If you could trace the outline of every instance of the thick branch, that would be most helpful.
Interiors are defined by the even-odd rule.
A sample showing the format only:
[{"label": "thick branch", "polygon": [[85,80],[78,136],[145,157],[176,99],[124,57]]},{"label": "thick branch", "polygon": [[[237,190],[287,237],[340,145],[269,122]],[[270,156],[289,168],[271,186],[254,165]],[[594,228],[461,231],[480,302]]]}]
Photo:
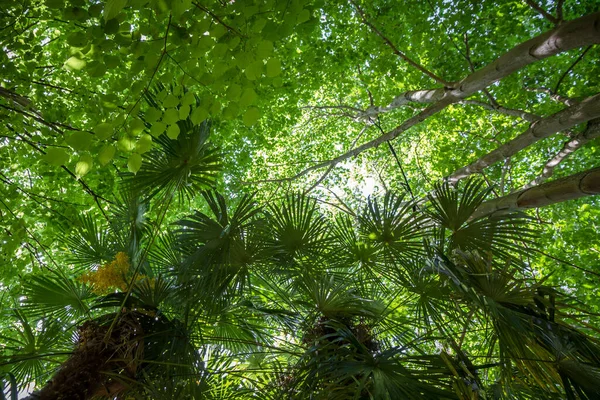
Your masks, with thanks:
[{"label": "thick branch", "polygon": [[552,30],[527,41],[517,46],[486,66],[465,78],[456,85],[454,89],[442,88],[429,91],[428,95],[440,99],[438,102],[405,121],[401,125],[381,136],[326,162],[321,163],[301,172],[291,179],[298,178],[313,170],[319,169],[355,156],[366,150],[377,146],[400,135],[410,128],[441,111],[449,105],[462,100],[520,69],[535,62],[574,48],[581,47],[600,42],[600,11],[592,14],[567,22]]},{"label": "thick branch", "polygon": [[600,194],[600,166],[592,169],[573,175],[514,193],[483,203],[474,213],[470,218],[477,218],[498,211],[513,211],[522,209],[537,208],[553,204],[586,196]]},{"label": "thick branch", "polygon": [[512,140],[483,156],[474,162],[465,167],[459,169],[447,177],[449,183],[454,183],[472,174],[480,172],[487,167],[514,154],[536,142],[555,133],[568,129],[578,124],[586,122],[592,119],[600,117],[600,94],[597,94],[574,106],[565,109],[546,118],[540,120],[534,123],[524,132]]},{"label": "thick branch", "polygon": [[541,184],[553,175],[554,168],[567,158],[570,155],[593,139],[600,137],[600,120],[595,120],[590,122],[587,128],[569,141],[565,142],[561,150],[550,159],[546,163],[541,174],[529,183],[523,186],[522,190]]}]

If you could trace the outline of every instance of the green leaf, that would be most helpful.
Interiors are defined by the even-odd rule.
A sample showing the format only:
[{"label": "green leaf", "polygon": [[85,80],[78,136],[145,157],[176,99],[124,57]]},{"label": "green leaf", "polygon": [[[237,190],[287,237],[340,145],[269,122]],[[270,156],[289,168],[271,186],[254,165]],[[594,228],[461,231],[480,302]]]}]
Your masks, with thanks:
[{"label": "green leaf", "polygon": [[127,0],[107,0],[104,10],[103,16],[105,21],[108,21],[116,17],[127,4]]},{"label": "green leaf", "polygon": [[154,137],[156,138],[160,136],[160,135],[164,133],[167,127],[165,123],[161,122],[155,122],[152,126],[150,130],[150,134]]},{"label": "green leaf", "polygon": [[190,106],[196,103],[195,95],[193,92],[189,91],[185,93],[181,100],[181,105],[184,106]]},{"label": "green leaf", "polygon": [[143,134],[138,140],[136,144],[135,151],[140,154],[142,154],[148,151],[152,146],[152,136],[151,136],[147,134]]},{"label": "green leaf", "polygon": [[272,78],[280,75],[281,73],[281,64],[280,60],[273,58],[272,58],[267,61],[266,68],[266,73],[267,77],[271,77]]},{"label": "green leaf", "polygon": [[107,34],[115,34],[119,32],[119,25],[120,27],[119,21],[115,18],[114,18],[107,21],[106,22],[104,28],[104,32]]},{"label": "green leaf", "polygon": [[106,145],[101,148],[101,149],[98,155],[98,159],[102,167],[106,165],[113,159],[116,152],[116,148],[112,145]]},{"label": "green leaf", "polygon": [[64,148],[59,148],[51,147],[46,150],[46,154],[43,157],[44,161],[52,165],[59,166],[67,164],[70,157],[70,153]]},{"label": "green leaf", "polygon": [[70,34],[67,39],[67,43],[71,46],[76,47],[84,47],[88,41],[86,35],[82,32],[75,32],[71,34]]},{"label": "green leaf", "polygon": [[266,40],[259,42],[256,52],[257,57],[261,59],[265,59],[271,55],[273,51],[273,42]]},{"label": "green leaf", "polygon": [[255,107],[250,107],[246,112],[243,117],[243,121],[246,126],[251,126],[255,124],[258,120],[260,117],[260,111]]},{"label": "green leaf", "polygon": [[163,101],[163,106],[166,108],[173,108],[178,106],[179,104],[179,98],[176,96],[172,94],[169,94]]},{"label": "green leaf", "polygon": [[255,91],[251,88],[246,88],[243,92],[239,102],[240,107],[245,108],[253,104],[254,104],[258,97]]},{"label": "green leaf", "polygon": [[209,114],[207,110],[206,110],[202,107],[198,107],[192,112],[191,116],[191,120],[193,124],[198,125],[209,117]]},{"label": "green leaf", "polygon": [[93,132],[95,133],[97,139],[99,140],[103,140],[107,139],[113,135],[114,129],[113,124],[104,122],[97,125],[93,128]]},{"label": "green leaf", "polygon": [[175,108],[170,108],[165,111],[162,120],[165,124],[170,125],[175,124],[179,119],[179,111]]},{"label": "green leaf", "polygon": [[78,177],[82,177],[86,175],[92,168],[93,164],[93,160],[91,156],[86,154],[81,156],[75,167],[75,173]]},{"label": "green leaf", "polygon": [[72,56],[64,64],[67,69],[71,71],[78,71],[84,68],[86,64],[86,62],[78,57]]},{"label": "green leaf", "polygon": [[261,59],[252,63],[246,67],[245,72],[246,77],[250,80],[255,80],[259,78],[262,74],[263,67],[263,63]]},{"label": "green leaf", "polygon": [[169,138],[175,140],[179,136],[180,130],[179,126],[176,124],[172,124],[174,125],[169,126],[166,133]]},{"label": "green leaf", "polygon": [[144,115],[144,117],[145,121],[151,124],[152,124],[157,121],[162,116],[162,112],[156,108],[152,108],[154,107],[148,109]]},{"label": "green leaf", "polygon": [[307,9],[301,9],[303,10],[299,13],[298,13],[296,22],[297,24],[301,24],[309,20],[311,15],[310,16],[310,11]]},{"label": "green leaf", "polygon": [[240,85],[234,83],[229,86],[226,93],[227,99],[231,101],[238,101],[240,98],[242,91],[242,89]]},{"label": "green leaf", "polygon": [[82,151],[87,149],[91,144],[94,136],[87,132],[77,131],[66,137],[65,142],[76,151]]},{"label": "green leaf", "polygon": [[118,140],[117,145],[120,151],[126,152],[130,152],[134,150],[136,142],[134,137],[131,136],[127,134],[125,134]]},{"label": "green leaf", "polygon": [[129,156],[127,165],[128,169],[131,173],[138,174],[136,173],[140,170],[142,163],[142,157],[140,154],[134,153]]},{"label": "green leaf", "polygon": [[144,131],[145,127],[145,125],[143,121],[137,118],[133,120],[132,120],[129,125],[129,132],[133,135],[137,135]]},{"label": "green leaf", "polygon": [[190,113],[190,107],[188,106],[182,106],[179,110],[178,114],[179,120],[185,120],[188,116]]},{"label": "green leaf", "polygon": [[179,18],[190,8],[192,4],[192,0],[173,0],[172,3],[172,9],[173,17],[178,18]]}]

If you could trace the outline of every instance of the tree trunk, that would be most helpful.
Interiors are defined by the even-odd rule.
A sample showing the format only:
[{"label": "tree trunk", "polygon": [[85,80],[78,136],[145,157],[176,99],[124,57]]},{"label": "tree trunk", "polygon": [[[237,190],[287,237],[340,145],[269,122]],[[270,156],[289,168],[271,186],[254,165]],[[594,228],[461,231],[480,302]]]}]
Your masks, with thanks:
[{"label": "tree trunk", "polygon": [[512,140],[499,147],[470,164],[457,170],[447,177],[448,182],[452,184],[472,174],[480,172],[487,167],[495,163],[511,156],[540,140],[549,136],[554,133],[562,131],[589,120],[600,117],[600,93],[584,100],[576,105],[569,107],[550,116],[531,124],[527,130]]},{"label": "tree trunk", "polygon": [[586,196],[600,194],[600,166],[586,171],[514,193],[485,202],[472,214],[471,219],[480,217],[498,211],[511,211],[523,209],[543,207],[549,205]]}]

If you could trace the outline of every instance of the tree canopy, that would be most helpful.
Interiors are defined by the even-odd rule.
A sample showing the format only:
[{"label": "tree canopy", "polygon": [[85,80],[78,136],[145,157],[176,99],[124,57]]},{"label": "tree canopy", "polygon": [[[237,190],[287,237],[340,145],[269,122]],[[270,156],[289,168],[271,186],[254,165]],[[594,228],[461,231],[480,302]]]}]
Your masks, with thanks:
[{"label": "tree canopy", "polygon": [[599,278],[600,171],[598,161],[600,126],[600,4],[593,0],[416,1],[242,0],[9,0],[0,6],[0,310],[0,378],[7,398],[35,391],[31,399],[141,398],[496,399],[504,398],[592,399],[600,397]]}]

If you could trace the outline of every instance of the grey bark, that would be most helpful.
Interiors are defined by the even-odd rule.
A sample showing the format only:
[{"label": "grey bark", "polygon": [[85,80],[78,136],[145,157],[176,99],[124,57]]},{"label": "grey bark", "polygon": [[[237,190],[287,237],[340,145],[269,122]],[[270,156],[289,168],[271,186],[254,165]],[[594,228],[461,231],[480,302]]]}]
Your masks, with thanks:
[{"label": "grey bark", "polygon": [[407,130],[444,109],[449,105],[464,99],[497,81],[530,64],[571,49],[600,43],[600,11],[565,23],[552,30],[537,36],[515,47],[488,65],[466,77],[451,88],[444,87],[428,91],[427,96],[439,98],[438,101],[418,114],[408,119],[394,129],[331,160],[317,164],[299,173],[290,179],[295,179],[306,174],[311,171],[335,164],[359,154],[366,150],[380,145],[399,136]]},{"label": "grey bark", "polygon": [[593,120],[585,130],[577,135],[569,141],[565,142],[561,150],[550,159],[546,163],[541,174],[529,183],[523,186],[521,189],[526,189],[540,184],[552,176],[555,167],[567,158],[571,154],[592,140],[596,138],[600,137],[600,120]]},{"label": "grey bark", "polygon": [[480,172],[487,167],[501,160],[514,155],[523,149],[550,135],[570,128],[581,123],[600,117],[600,93],[584,100],[576,105],[569,107],[541,120],[535,122],[525,131],[512,140],[499,147],[470,164],[457,170],[446,178],[452,184],[472,174]]},{"label": "grey bark", "polygon": [[556,203],[579,198],[581,197],[600,194],[600,166],[592,169],[554,181],[545,183],[501,197],[483,203],[473,214],[470,218],[478,218],[492,213],[498,211],[513,211],[517,210],[542,207]]}]

